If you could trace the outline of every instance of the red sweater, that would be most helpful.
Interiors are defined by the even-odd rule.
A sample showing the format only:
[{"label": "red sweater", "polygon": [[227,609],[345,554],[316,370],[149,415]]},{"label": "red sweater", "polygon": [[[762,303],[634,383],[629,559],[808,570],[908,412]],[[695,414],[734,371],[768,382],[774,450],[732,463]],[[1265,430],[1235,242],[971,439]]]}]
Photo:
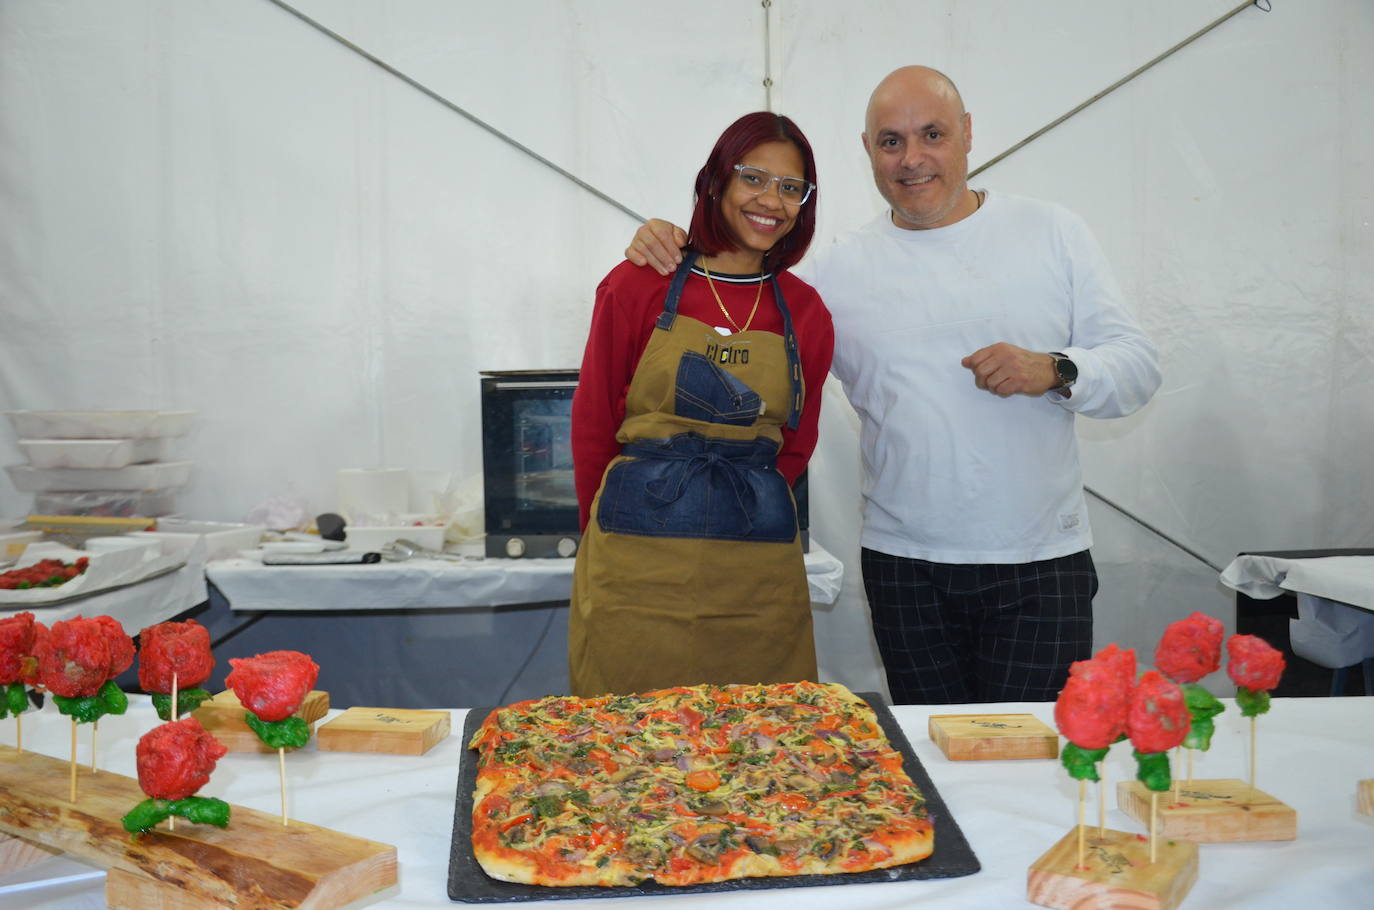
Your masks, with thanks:
[{"label": "red sweater", "polygon": [[[663,307],[670,280],[651,269],[623,262],[611,271],[598,287],[590,330],[572,408],[572,447],[581,526],[585,531],[592,502],[608,463],[621,452],[616,435],[624,419],[628,388]],[[788,306],[798,344],[806,392],[797,430],[782,429],[782,446],[776,465],[789,483],[794,483],[807,464],[817,440],[822,387],[830,367],[834,338],[831,317],[814,288],[784,270],[777,279]],[[730,327],[700,273],[691,275],[684,287],[677,312],[712,326]],[[757,280],[732,284],[733,276],[712,274],[716,289],[735,321],[744,326],[758,290]],[[750,329],[782,334],[782,316],[772,297],[771,283],[766,283]]]}]

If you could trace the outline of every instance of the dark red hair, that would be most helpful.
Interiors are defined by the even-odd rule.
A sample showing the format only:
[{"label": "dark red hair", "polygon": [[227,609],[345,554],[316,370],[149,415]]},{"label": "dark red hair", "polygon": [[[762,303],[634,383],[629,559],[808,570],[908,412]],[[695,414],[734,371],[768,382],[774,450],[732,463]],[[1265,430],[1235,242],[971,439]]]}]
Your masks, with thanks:
[{"label": "dark red hair", "polygon": [[[694,190],[694,208],[688,234],[687,246],[707,256],[735,249],[737,243],[721,212],[721,200],[724,190],[735,177],[734,167],[750,151],[762,144],[778,141],[789,142],[797,148],[804,162],[804,172],[801,176],[813,184],[817,183],[814,155],[805,136],[790,118],[768,112],[754,112],[739,118],[722,133],[696,178]],[[800,260],[808,248],[814,234],[818,189],[799,209],[793,229],[766,253],[763,260],[765,272],[786,269]]]}]

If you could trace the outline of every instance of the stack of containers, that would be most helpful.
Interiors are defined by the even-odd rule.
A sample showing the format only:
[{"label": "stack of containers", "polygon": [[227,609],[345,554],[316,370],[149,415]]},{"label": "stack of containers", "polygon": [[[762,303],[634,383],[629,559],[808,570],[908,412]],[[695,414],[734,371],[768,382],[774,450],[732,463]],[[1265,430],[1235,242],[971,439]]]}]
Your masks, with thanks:
[{"label": "stack of containers", "polygon": [[18,492],[35,494],[32,515],[153,518],[174,513],[176,496],[189,479],[192,461],[167,459],[168,441],[189,431],[195,411],[26,411],[5,411],[29,463],[4,468]]}]

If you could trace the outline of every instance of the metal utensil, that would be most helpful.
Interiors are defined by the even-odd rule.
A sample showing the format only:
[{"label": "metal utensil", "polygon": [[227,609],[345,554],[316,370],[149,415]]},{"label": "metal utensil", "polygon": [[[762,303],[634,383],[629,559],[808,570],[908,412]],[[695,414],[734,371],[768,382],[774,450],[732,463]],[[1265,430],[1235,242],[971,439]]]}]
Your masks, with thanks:
[{"label": "metal utensil", "polygon": [[402,538],[383,545],[380,549],[383,559],[396,562],[405,561],[416,557],[463,562],[465,557],[457,554],[451,554],[425,548],[413,541]]}]

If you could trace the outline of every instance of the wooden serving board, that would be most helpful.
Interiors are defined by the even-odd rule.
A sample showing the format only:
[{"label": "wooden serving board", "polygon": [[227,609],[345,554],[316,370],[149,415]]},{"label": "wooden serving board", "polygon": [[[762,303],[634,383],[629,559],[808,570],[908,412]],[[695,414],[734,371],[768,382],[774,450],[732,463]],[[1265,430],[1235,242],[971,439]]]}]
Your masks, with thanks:
[{"label": "wooden serving board", "polygon": [[948,758],[956,761],[985,760],[1054,759],[1058,757],[1058,734],[1031,714],[967,714],[963,715],[931,715],[928,724],[929,736]]},{"label": "wooden serving board", "polygon": [[423,754],[450,735],[450,713],[446,711],[359,707],[354,706],[319,728],[316,747],[323,751],[332,751],[418,755]]},{"label": "wooden serving board", "polygon": [[1183,840],[1159,838],[1156,847],[1156,860],[1151,864],[1149,840],[1146,836],[1109,829],[1099,834],[1098,828],[1090,827],[1085,834],[1084,866],[1078,866],[1078,832],[1075,828],[1032,864],[1028,871],[1027,898],[1033,903],[1047,907],[1081,910],[1172,910],[1181,903],[1197,879],[1199,866],[1198,844]]},{"label": "wooden serving board", "polygon": [[[1293,808],[1265,792],[1252,789],[1247,782],[1235,779],[1185,781],[1179,785],[1179,801],[1173,802],[1173,790],[1161,791],[1158,798],[1158,832],[1162,835],[1203,843],[1272,841],[1294,840],[1297,836],[1297,813]],[[1150,814],[1150,791],[1138,781],[1124,781],[1117,784],[1118,807],[1148,829]]]},{"label": "wooden serving board", "polygon": [[80,772],[78,801],[69,802],[69,763],[46,755],[0,746],[0,832],[54,848],[109,869],[106,896],[109,907],[133,910],[196,908],[335,908],[397,883],[396,848],[295,820],[283,827],[280,816],[234,805],[227,830],[178,819],[175,832],[168,832],[166,823],[133,841],[119,819],[145,797],[134,779],[110,772]]},{"label": "wooden serving board", "polygon": [[1357,782],[1357,808],[1360,813],[1369,816],[1374,816],[1374,779],[1365,779]]},{"label": "wooden serving board", "polygon": [[[262,742],[244,720],[245,710],[233,690],[225,690],[204,702],[193,712],[193,716],[232,753],[267,753],[276,751]],[[306,721],[313,736],[315,723],[329,711],[329,697],[327,691],[313,690],[306,695],[295,715]]]}]

